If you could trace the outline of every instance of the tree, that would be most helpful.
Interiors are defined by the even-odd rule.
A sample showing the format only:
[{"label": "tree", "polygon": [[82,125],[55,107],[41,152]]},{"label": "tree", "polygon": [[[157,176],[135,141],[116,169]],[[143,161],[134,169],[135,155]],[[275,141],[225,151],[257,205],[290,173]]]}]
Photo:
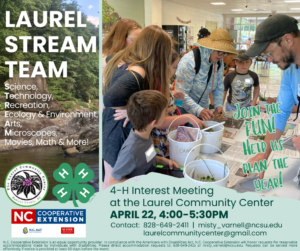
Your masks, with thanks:
[{"label": "tree", "polygon": [[[62,61],[68,61],[68,78],[47,78],[48,91],[53,94],[53,96],[59,100],[71,100],[75,98],[82,100],[86,102],[90,99],[98,99],[99,81],[99,32],[97,28],[86,20],[86,15],[82,12],[82,22],[88,25],[86,28],[82,28],[74,27],[70,28],[64,27],[59,28],[57,27],[50,28],[49,23],[43,28],[21,26],[20,28],[5,28],[5,11],[11,11],[11,23],[17,23],[21,11],[26,11],[32,24],[33,22],[33,11],[39,11],[39,18],[42,18],[42,11],[59,11],[63,13],[65,11],[79,11],[80,7],[75,0],[70,2],[65,0],[16,0],[12,1],[4,0],[0,0],[0,83],[4,83],[8,78],[8,66],[5,65],[5,61],[29,61],[33,66],[37,61],[41,61],[46,71],[48,70],[48,61],[54,61],[58,69]],[[22,41],[16,42],[18,46],[17,52],[13,53],[8,53],[5,48],[6,47],[5,38],[9,36],[14,36],[18,38],[20,36],[42,36],[46,38],[50,36],[59,36],[57,49],[62,46],[65,36],[70,36],[74,45],[77,45],[77,37],[82,35],[87,43],[92,35],[97,37],[97,53],[90,52],[86,53],[75,53],[68,51],[61,53],[33,53],[33,41],[28,42],[28,52],[24,54]],[[44,48],[47,52],[48,46],[47,43]],[[3,84],[0,84],[0,90],[4,88]],[[65,22],[63,18],[62,24]],[[77,14],[74,18],[77,19]]]}]

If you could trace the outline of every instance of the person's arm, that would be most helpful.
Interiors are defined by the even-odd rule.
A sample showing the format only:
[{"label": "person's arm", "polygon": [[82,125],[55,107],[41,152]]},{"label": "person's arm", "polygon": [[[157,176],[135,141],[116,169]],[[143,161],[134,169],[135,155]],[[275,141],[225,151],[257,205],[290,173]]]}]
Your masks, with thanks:
[{"label": "person's arm", "polygon": [[202,107],[193,100],[189,95],[190,91],[193,86],[193,81],[195,77],[195,64],[193,51],[191,51],[183,56],[179,63],[176,73],[176,80],[175,89],[181,91],[185,93],[185,98],[183,102],[182,107],[189,113],[194,115],[198,117],[200,116],[200,114],[204,108]]},{"label": "person's arm", "polygon": [[260,91],[259,83],[259,79],[257,74],[251,71],[249,72],[251,73],[249,73],[253,80],[254,81],[253,86],[254,87],[253,98],[251,102],[250,103],[251,106],[256,106],[256,102],[258,98]]},{"label": "person's arm", "polygon": [[227,95],[227,91],[224,91],[223,100],[223,105],[224,107],[224,103]]},{"label": "person's arm", "polygon": [[178,165],[173,161],[169,159],[163,157],[157,156],[156,155],[157,165],[169,166],[170,170],[171,169],[175,168],[173,167],[178,168]]},{"label": "person's arm", "polygon": [[298,106],[296,105],[294,105],[292,109],[292,113],[297,113],[297,110]]},{"label": "person's arm", "polygon": [[[285,128],[288,117],[289,118],[292,109],[295,103],[294,95],[292,90],[292,86],[293,80],[290,78],[295,76],[288,76],[289,71],[284,71],[282,77],[280,90],[278,96],[277,101],[282,103],[278,106],[281,111],[281,114],[272,115],[275,119],[276,133],[272,134],[268,133],[267,134],[264,141],[266,142],[267,146],[265,153],[260,153],[248,160],[252,167],[255,161],[259,162],[260,161],[267,160],[271,152],[270,141],[273,140],[279,140]],[[259,177],[261,180],[264,176],[264,172],[259,173]]]},{"label": "person's arm", "polygon": [[118,108],[111,107],[116,110],[115,111],[115,112],[113,116],[114,116],[114,120],[121,120],[125,118],[123,125],[123,127],[127,127],[126,126],[129,121],[129,118],[128,118],[126,106],[122,107],[118,107]]},{"label": "person's arm", "polygon": [[[268,132],[265,137],[265,139],[264,141],[266,142],[267,146],[265,153],[260,153],[248,160],[248,163],[250,163],[252,168],[253,168],[254,162],[260,163],[259,162],[259,161],[263,161],[268,159],[269,155],[270,155],[272,150],[270,146],[270,141],[279,140],[283,132],[282,130],[276,129],[276,133],[271,134]],[[263,179],[265,170],[264,172],[263,170],[259,175],[259,179]],[[244,177],[248,176],[244,174]]]},{"label": "person's arm", "polygon": [[[126,73],[120,78],[119,78],[112,84],[110,86],[104,95],[103,100],[105,107],[110,107],[115,109],[121,107],[126,106],[129,99],[132,94],[136,92],[140,91],[140,89],[139,84],[140,86],[143,80],[142,76],[138,73],[134,71],[135,76],[134,76],[130,71],[126,71]],[[137,81],[135,77],[136,75],[138,82]]]},{"label": "person's arm", "polygon": [[260,87],[258,86],[256,87],[254,87],[253,98],[250,104],[252,106],[256,106],[256,102],[258,98],[260,91]]},{"label": "person's arm", "polygon": [[[102,85],[106,84],[105,83],[105,79],[104,74],[105,67],[107,63],[106,62],[106,58],[108,57],[105,56],[103,57],[102,58]],[[102,109],[102,113],[104,111],[105,107],[103,103],[101,104],[103,104]],[[103,101],[103,96],[102,99]]]},{"label": "person's arm", "polygon": [[109,180],[109,186],[113,185],[114,184],[121,183],[127,180],[126,176],[133,172],[133,171],[136,167],[136,163],[135,160],[130,152],[130,150],[128,151],[127,152],[126,148],[130,148],[132,146],[124,146],[126,147],[122,147],[118,156],[118,158],[113,169],[111,176]]},{"label": "person's arm", "polygon": [[215,76],[214,83],[215,89],[212,90],[213,97],[214,101],[214,107],[215,109],[214,114],[221,114],[223,115],[225,113],[223,109],[223,98],[224,92],[223,75],[224,67],[223,60],[220,60],[220,65],[221,63],[220,69],[216,71]]},{"label": "person's arm", "polygon": [[276,103],[276,99],[278,98],[274,97],[275,98],[268,97],[266,101],[267,101],[268,104]]},{"label": "person's arm", "polygon": [[[171,123],[172,123],[172,127],[177,127],[183,124],[189,123],[193,125],[193,127],[202,129],[205,124],[205,123],[195,116],[191,114],[183,114],[185,115],[166,116],[166,117],[163,124],[160,126],[156,128],[159,129],[168,129]],[[114,116],[114,120],[121,120],[125,118],[127,118],[126,119],[123,124],[123,127],[125,127],[129,121],[128,117],[127,116],[127,110],[116,110]],[[174,123],[171,122],[175,121],[174,122]]]},{"label": "person's arm", "polygon": [[231,86],[232,77],[230,76],[234,73],[230,73],[226,75],[224,79],[224,88],[223,101],[222,106],[223,108],[226,99],[227,93],[229,89]]},{"label": "person's arm", "polygon": [[214,84],[215,87],[212,92],[214,98],[215,110],[216,108],[216,111],[219,106],[222,110],[223,112],[223,102],[224,90],[223,75],[224,67],[223,60],[220,60],[221,66],[219,70],[215,73],[215,77]]},{"label": "person's arm", "polygon": [[125,178],[121,179],[123,180],[118,180],[116,179],[112,176],[110,176],[109,181],[109,186],[115,185],[116,184],[125,182],[127,179]]},{"label": "person's arm", "polygon": [[[156,128],[159,129],[168,129],[171,123],[172,123],[171,127],[177,127],[183,124],[189,123],[193,125],[193,127],[198,128],[199,125],[200,129],[205,125],[200,119],[195,116],[191,114],[183,114],[185,115],[167,116],[166,117],[164,123],[160,126]],[[171,122],[175,121],[174,122],[174,123]]]},{"label": "person's arm", "polygon": [[176,90],[172,91],[171,92],[175,99],[181,99],[183,101],[185,97],[185,96],[184,92]]}]

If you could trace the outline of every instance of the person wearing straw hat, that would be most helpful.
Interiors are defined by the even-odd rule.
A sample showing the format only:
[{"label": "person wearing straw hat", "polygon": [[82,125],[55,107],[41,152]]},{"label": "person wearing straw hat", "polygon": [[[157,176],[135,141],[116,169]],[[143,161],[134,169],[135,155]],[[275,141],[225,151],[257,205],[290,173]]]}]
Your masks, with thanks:
[{"label": "person wearing straw hat", "polygon": [[210,120],[214,115],[209,109],[209,93],[212,92],[213,94],[215,106],[214,114],[224,114],[223,105],[223,95],[224,91],[223,76],[224,68],[222,59],[229,54],[237,54],[237,52],[230,42],[230,37],[228,31],[218,28],[212,32],[210,36],[198,40],[197,43],[199,47],[184,55],[179,64],[176,73],[176,80],[175,89],[185,92],[185,98],[182,105],[178,108],[182,114],[189,113],[199,117],[204,120]]},{"label": "person wearing straw hat", "polygon": [[[211,33],[207,30],[209,29],[203,28],[202,27],[199,31],[198,35],[197,33],[198,37],[198,40],[206,37],[209,37]],[[209,103],[209,109],[214,109],[214,102],[213,95],[210,91],[209,96],[210,105]],[[198,45],[197,47],[199,47]]]},{"label": "person wearing straw hat", "polygon": [[[297,119],[300,105],[300,53],[300,33],[298,29],[298,22],[295,18],[281,14],[277,14],[267,18],[258,26],[255,35],[254,44],[249,48],[245,54],[250,57],[261,55],[267,57],[269,62],[276,64],[280,69],[284,70],[282,76],[280,90],[277,99],[277,103],[281,103],[279,106],[281,113],[273,115],[275,120],[276,133],[267,133],[265,140],[267,147],[265,153],[259,153],[248,161],[252,165],[256,162],[267,160],[271,152],[270,141],[279,140],[285,128],[288,119],[295,104],[298,104],[296,120]],[[294,146],[300,153],[300,137],[293,137]],[[258,175],[261,180],[264,176],[264,171]]]}]

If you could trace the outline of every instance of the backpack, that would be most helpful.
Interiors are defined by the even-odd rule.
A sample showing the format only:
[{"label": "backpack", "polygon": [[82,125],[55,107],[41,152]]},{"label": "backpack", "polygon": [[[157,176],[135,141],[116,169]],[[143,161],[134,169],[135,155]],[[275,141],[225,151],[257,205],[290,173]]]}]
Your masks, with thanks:
[{"label": "backpack", "polygon": [[[200,51],[197,46],[192,49],[194,55],[195,67],[195,77],[199,72],[201,64],[201,56]],[[212,74],[213,68],[213,63],[210,67],[209,71],[206,85],[205,89],[200,98],[198,102],[198,104],[199,104],[206,90]],[[218,60],[217,65],[218,63],[217,72],[221,66],[221,62],[219,61]],[[176,89],[175,88],[176,78],[175,81],[173,83],[172,90]]]}]

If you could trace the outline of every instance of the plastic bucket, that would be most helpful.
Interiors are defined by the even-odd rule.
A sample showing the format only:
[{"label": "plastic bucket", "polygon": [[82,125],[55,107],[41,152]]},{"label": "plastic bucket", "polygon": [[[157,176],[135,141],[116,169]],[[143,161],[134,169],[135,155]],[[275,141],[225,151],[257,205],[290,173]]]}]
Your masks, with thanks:
[{"label": "plastic bucket", "polygon": [[[223,156],[226,161],[226,165],[223,163],[215,160],[207,159],[204,160],[200,159],[189,162],[187,162],[187,161],[189,157],[188,155],[184,164],[184,168],[183,173],[184,177],[191,180],[198,185],[202,185],[206,184],[211,183],[215,184],[219,186],[227,187],[228,180],[229,176],[229,167],[228,162],[224,154],[218,148],[218,150]],[[207,176],[209,175],[214,177],[216,181],[212,182],[198,181],[199,180],[192,178],[194,177],[198,177]],[[191,151],[195,148],[199,146],[203,147],[203,146],[208,144],[201,144],[199,145],[194,147]],[[192,176],[191,178],[192,174],[193,172],[193,177]],[[207,167],[208,165],[209,169]],[[210,146],[213,147],[215,146]]]},{"label": "plastic bucket", "polygon": [[[201,142],[202,138],[202,134],[199,126],[198,125],[200,132],[200,139],[193,142],[180,142],[176,141],[176,139],[177,129],[173,131],[169,132],[168,136],[169,144],[169,149],[170,159],[177,163],[179,167],[183,166],[187,156],[191,149],[195,146],[199,145]],[[189,159],[192,160],[196,158],[199,154],[199,152],[195,151],[193,151],[190,155]],[[172,124],[177,118],[170,124],[169,128],[169,130]],[[197,124],[196,120],[195,123]]]},{"label": "plastic bucket", "polygon": [[[201,143],[207,145],[205,145],[200,148],[200,152],[205,153],[215,153],[219,151],[219,149],[221,149],[224,126],[222,125],[220,125],[213,128],[214,131],[212,132],[201,131],[202,133],[202,139]],[[204,121],[204,122],[207,128],[208,127],[219,123],[220,122],[210,121]],[[208,146],[211,145],[215,147]]]},{"label": "plastic bucket", "polygon": [[259,101],[259,105],[261,110],[264,111],[266,111],[266,104],[268,104],[267,101]]}]

